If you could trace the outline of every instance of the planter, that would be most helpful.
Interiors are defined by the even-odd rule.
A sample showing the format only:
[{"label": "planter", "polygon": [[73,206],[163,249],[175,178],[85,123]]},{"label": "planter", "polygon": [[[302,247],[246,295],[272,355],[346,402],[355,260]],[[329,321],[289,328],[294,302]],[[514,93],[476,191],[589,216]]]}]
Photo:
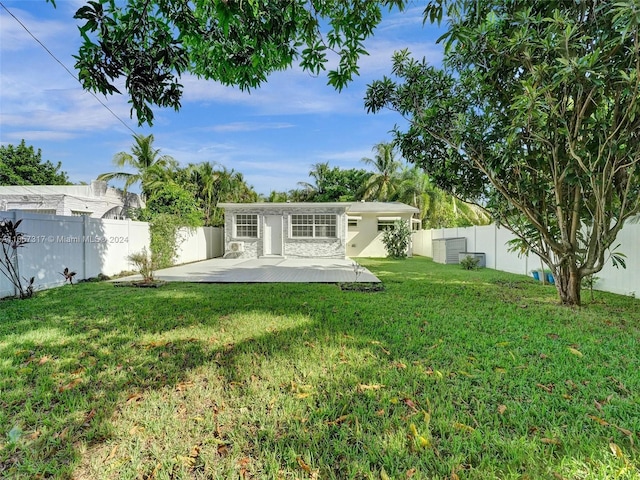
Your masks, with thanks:
[{"label": "planter", "polygon": [[384,285],[380,282],[350,282],[348,283],[340,283],[339,286],[343,291],[350,291],[365,292],[369,293],[374,292],[384,291]]},{"label": "planter", "polygon": [[556,284],[552,273],[548,272],[546,272],[546,278],[548,283],[552,285]]},{"label": "planter", "polygon": [[130,281],[114,282],[113,285],[117,287],[127,287],[148,288],[157,288],[161,287],[168,282],[161,280],[155,280],[150,282],[148,281]]},{"label": "planter", "polygon": [[538,271],[532,271],[531,273],[533,277],[536,281],[541,281],[540,274],[540,272]]}]

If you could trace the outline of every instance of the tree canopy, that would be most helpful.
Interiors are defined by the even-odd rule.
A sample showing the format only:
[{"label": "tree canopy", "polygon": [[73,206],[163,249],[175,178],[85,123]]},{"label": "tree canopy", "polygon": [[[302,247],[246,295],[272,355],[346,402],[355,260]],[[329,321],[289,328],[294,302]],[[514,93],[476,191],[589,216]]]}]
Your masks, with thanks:
[{"label": "tree canopy", "polygon": [[314,164],[308,175],[313,179],[313,183],[301,182],[297,183],[304,189],[305,196],[304,201],[321,202],[328,202],[351,201],[358,199],[358,191],[369,173],[363,169],[343,169],[339,167],[330,167],[328,162]]},{"label": "tree canopy", "polygon": [[120,152],[114,155],[113,160],[114,164],[120,168],[127,167],[133,168],[135,172],[118,171],[100,174],[96,179],[105,181],[116,180],[124,180],[124,192],[137,183],[141,183],[143,197],[147,198],[155,191],[171,179],[171,173],[178,165],[177,161],[168,155],[161,155],[160,150],[153,147],[154,135],[145,136],[141,134],[133,135],[134,143],[130,152]]},{"label": "tree canopy", "polygon": [[424,12],[429,20],[448,18],[448,29],[442,39],[447,45],[443,69],[412,58],[407,51],[397,52],[393,59],[393,79],[386,77],[369,85],[366,102],[368,110],[376,113],[385,107],[397,111],[410,121],[406,131],[396,128],[396,140],[405,158],[425,168],[439,186],[459,197],[484,204],[494,217],[520,237],[524,249],[538,254],[553,271],[561,302],[571,305],[580,303],[580,280],[599,271],[610,258],[617,233],[626,221],[640,212],[640,12],[636,1],[514,2],[503,0],[432,0]]},{"label": "tree canopy", "polygon": [[35,151],[33,146],[26,146],[24,138],[18,146],[10,145],[0,146],[0,185],[66,185],[70,184],[67,173],[61,170],[61,163],[54,164],[49,161],[42,161],[41,149]]},{"label": "tree canopy", "polygon": [[336,66],[327,73],[328,83],[341,90],[358,71],[357,59],[365,54],[364,41],[381,21],[383,8],[404,7],[404,0],[358,0],[350,2],[331,0],[228,1],[224,0],[130,0],[118,2],[111,0],[92,0],[77,10],[75,18],[83,22],[80,31],[83,43],[76,57],[76,68],[84,88],[105,94],[121,93],[116,86],[123,77],[129,100],[140,124],[153,122],[153,105],[179,109],[183,87],[180,83],[180,76],[187,73],[244,89],[254,88],[263,83],[272,72],[289,68],[296,60],[304,70],[316,75],[326,68],[331,56],[337,57]]}]

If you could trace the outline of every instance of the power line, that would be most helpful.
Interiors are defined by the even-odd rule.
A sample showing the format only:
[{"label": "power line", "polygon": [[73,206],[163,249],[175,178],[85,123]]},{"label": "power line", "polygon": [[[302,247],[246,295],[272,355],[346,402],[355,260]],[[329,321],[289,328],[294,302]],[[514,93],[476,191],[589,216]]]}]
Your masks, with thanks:
[{"label": "power line", "polygon": [[[0,1],[0,6],[25,30],[48,54],[75,80],[82,86],[82,84],[72,71],[49,50],[16,16]],[[126,128],[135,135],[137,133],[128,125],[108,106],[96,95],[92,91],[85,90],[91,95],[106,109]]]}]

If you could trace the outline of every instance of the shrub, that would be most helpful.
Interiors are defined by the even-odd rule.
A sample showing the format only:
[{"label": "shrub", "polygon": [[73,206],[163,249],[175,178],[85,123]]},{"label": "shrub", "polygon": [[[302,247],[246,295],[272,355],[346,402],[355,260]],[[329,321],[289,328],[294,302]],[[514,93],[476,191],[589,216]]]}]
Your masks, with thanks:
[{"label": "shrub", "polygon": [[408,222],[401,220],[396,220],[392,228],[384,231],[382,240],[389,258],[394,258],[398,259],[407,257],[407,252],[411,236],[411,231],[408,225]]},{"label": "shrub", "polygon": [[480,262],[479,258],[468,255],[467,254],[460,262],[461,267],[466,270],[473,270],[477,269]]},{"label": "shrub", "polygon": [[130,254],[127,259],[134,264],[138,272],[143,278],[143,282],[150,283],[154,281],[155,260],[154,255],[150,254],[144,246],[142,251]]}]

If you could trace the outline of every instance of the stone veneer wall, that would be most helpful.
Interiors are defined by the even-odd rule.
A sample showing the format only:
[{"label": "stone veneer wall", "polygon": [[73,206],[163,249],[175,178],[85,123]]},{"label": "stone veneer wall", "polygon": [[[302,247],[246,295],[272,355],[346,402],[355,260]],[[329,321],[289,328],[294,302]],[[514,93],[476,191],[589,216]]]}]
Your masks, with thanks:
[{"label": "stone veneer wall", "polygon": [[[261,206],[257,204],[247,204],[247,206],[240,209],[227,207],[225,213],[225,256],[230,256],[229,242],[240,241],[244,243],[244,252],[234,255],[235,258],[257,258],[263,255],[263,224],[265,215],[278,215],[283,217],[283,256],[287,257],[322,258],[345,258],[346,254],[346,208],[332,207],[312,206],[291,204],[277,208],[270,206]],[[337,214],[336,238],[290,238],[290,214]],[[233,219],[237,213],[258,215],[258,239],[237,238],[233,236],[235,232]]]}]

